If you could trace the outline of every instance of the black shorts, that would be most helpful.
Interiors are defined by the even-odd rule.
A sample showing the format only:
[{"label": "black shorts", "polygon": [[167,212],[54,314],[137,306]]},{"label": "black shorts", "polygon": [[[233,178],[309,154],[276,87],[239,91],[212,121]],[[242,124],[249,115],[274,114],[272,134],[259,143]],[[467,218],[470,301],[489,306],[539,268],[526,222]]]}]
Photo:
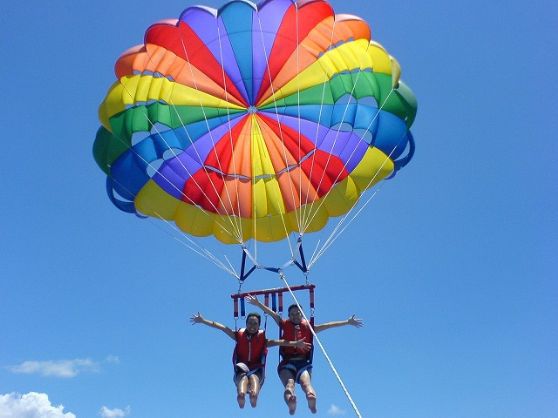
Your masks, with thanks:
[{"label": "black shorts", "polygon": [[291,372],[294,377],[296,383],[300,383],[300,377],[303,372],[307,371],[311,375],[312,368],[312,364],[311,360],[307,359],[298,359],[285,359],[280,362],[277,369],[278,373],[282,370],[287,370]]},{"label": "black shorts", "polygon": [[245,363],[236,363],[234,366],[234,375],[233,379],[236,385],[242,377],[254,375],[258,377],[262,386],[265,379],[265,369],[262,367],[258,367],[253,369],[249,369]]}]

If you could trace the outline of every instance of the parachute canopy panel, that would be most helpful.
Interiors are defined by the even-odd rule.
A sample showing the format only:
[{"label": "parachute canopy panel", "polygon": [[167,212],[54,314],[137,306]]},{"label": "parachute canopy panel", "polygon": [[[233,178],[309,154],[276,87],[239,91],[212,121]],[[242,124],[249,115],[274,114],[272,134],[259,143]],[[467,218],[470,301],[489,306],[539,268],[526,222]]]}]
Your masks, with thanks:
[{"label": "parachute canopy panel", "polygon": [[238,0],[227,3],[219,10],[198,6],[185,9],[177,20],[156,23],[147,29],[143,44],[125,51],[115,64],[116,79],[99,108],[100,127],[94,145],[94,158],[109,178],[107,185],[111,199],[119,208],[175,222],[183,231],[196,236],[213,236],[225,243],[242,243],[248,240],[277,241],[296,231],[301,233],[321,230],[330,217],[342,215],[352,208],[366,189],[391,176],[410,159],[413,147],[410,127],[416,115],[416,101],[412,92],[399,78],[399,64],[382,46],[370,39],[370,28],[362,19],[347,15],[336,15],[327,1],[266,0],[260,5]]}]

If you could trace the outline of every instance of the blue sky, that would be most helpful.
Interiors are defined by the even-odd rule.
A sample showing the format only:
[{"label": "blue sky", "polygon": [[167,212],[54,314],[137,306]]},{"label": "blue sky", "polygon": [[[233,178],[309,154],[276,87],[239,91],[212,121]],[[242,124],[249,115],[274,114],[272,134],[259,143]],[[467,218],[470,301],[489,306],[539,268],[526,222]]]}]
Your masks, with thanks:
[{"label": "blue sky", "polygon": [[[556,109],[556,19],[558,8],[554,2],[472,1],[466,3],[385,1],[331,1],[337,13],[358,14],[371,24],[373,37],[401,62],[403,77],[419,99],[419,110],[413,131],[418,146],[414,161],[392,180],[385,182],[364,211],[312,270],[311,279],[317,286],[317,322],[343,319],[354,313],[365,320],[366,327],[330,330],[321,337],[363,416],[387,418],[549,418],[558,416],[558,296],[556,251],[558,240]],[[104,195],[104,175],[93,161],[91,149],[97,126],[97,107],[113,80],[112,65],[121,52],[141,42],[146,28],[159,19],[177,17],[192,1],[151,1],[33,1],[5,3],[0,15],[3,133],[0,220],[0,418],[71,417],[197,418],[287,416],[274,366],[277,352],[270,353],[268,377],[257,409],[240,411],[235,405],[230,363],[232,343],[213,329],[188,324],[187,317],[198,310],[210,318],[234,326],[229,294],[235,291],[237,282],[181,245],[170,227],[119,213]],[[318,395],[318,417],[355,415],[321,354],[316,354],[314,380]],[[252,288],[279,286],[276,276],[260,272],[245,286]],[[289,255],[286,246],[269,248],[268,253]],[[202,244],[218,254],[222,247],[206,239]],[[286,272],[292,283],[301,281],[295,270]],[[296,416],[312,416],[301,406]],[[219,6],[221,1],[205,1],[206,5]],[[270,324],[268,334],[278,331]]]}]

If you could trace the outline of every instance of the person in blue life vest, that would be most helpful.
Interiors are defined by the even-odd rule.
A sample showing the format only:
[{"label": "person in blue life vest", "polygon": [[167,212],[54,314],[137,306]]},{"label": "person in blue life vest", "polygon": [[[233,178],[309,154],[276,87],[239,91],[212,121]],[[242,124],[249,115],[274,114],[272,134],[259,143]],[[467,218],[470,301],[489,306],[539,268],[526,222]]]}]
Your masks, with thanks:
[{"label": "person in blue life vest", "polygon": [[[316,402],[316,393],[311,382],[312,360],[313,349],[309,350],[287,345],[280,348],[281,360],[277,369],[281,381],[284,387],[284,399],[288,406],[290,415],[294,415],[296,408],[295,383],[299,383],[306,397],[309,409],[313,413],[317,413]],[[287,341],[302,341],[313,346],[313,335],[310,323],[304,319],[302,313],[295,303],[288,308],[288,319],[282,319],[280,315],[260,302],[255,296],[250,295],[245,298],[247,302],[257,307],[273,318],[281,330],[280,339]],[[353,315],[346,320],[328,322],[312,327],[315,334],[330,328],[350,325],[358,328],[363,326],[362,320]]]},{"label": "person in blue life vest", "polygon": [[265,361],[267,353],[267,347],[276,346],[283,346],[299,350],[302,352],[311,350],[311,344],[301,339],[297,341],[293,340],[286,341],[282,340],[267,339],[264,330],[260,330],[261,316],[257,313],[249,313],[246,317],[246,327],[235,331],[223,324],[204,318],[199,312],[190,318],[191,324],[203,324],[222,331],[236,342],[233,354],[234,380],[237,390],[237,401],[240,408],[244,408],[246,395],[248,392],[251,406],[256,408],[258,396],[265,379]]}]

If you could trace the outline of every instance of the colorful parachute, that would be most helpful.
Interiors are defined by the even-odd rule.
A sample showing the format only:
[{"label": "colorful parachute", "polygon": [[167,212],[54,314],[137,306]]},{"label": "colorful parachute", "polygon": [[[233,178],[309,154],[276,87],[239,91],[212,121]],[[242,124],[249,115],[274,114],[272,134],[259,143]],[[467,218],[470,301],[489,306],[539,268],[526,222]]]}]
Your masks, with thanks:
[{"label": "colorful parachute", "polygon": [[99,108],[100,127],[94,145],[94,158],[107,175],[107,191],[114,204],[122,210],[174,221],[183,231],[196,236],[214,236],[224,243],[242,243],[253,238],[260,241],[279,241],[295,230],[301,233],[322,229],[329,218],[347,213],[366,189],[392,175],[410,160],[414,149],[410,127],[417,111],[413,93],[399,79],[399,64],[380,45],[370,40],[370,28],[362,19],[347,15],[336,15],[329,4],[322,0],[268,0],[258,5],[242,0],[228,2],[219,11],[200,6],[186,8],[178,20],[157,22],[147,30],[143,45],[128,50],[115,63],[116,80]]}]

